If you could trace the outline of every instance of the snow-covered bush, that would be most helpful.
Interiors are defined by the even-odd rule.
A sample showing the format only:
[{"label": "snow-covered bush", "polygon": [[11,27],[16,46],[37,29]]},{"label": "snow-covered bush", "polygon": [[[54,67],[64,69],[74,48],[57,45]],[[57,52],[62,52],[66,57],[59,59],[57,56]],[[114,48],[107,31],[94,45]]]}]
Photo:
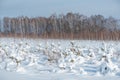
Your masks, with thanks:
[{"label": "snow-covered bush", "polygon": [[[107,46],[104,42],[103,45],[103,46],[99,52],[101,53],[98,53],[100,58],[99,62],[100,66],[99,65],[100,71],[100,73],[104,75],[110,72],[110,73],[114,73],[118,71],[119,69],[117,65],[113,62],[113,58],[116,57],[114,55],[116,51],[115,50],[113,47],[114,46],[109,45],[111,46]],[[101,54],[101,55],[100,56],[100,54]]]},{"label": "snow-covered bush", "polygon": [[[54,68],[56,69],[59,70],[67,71],[76,73],[77,72],[81,74],[87,74],[87,70],[84,67],[85,64],[90,65],[97,66],[96,72],[98,72],[103,75],[105,75],[109,73],[115,73],[119,72],[119,67],[117,62],[119,62],[120,60],[118,60],[120,56],[116,56],[118,55],[116,50],[112,44],[110,45],[105,44],[107,43],[102,43],[101,47],[95,48],[97,47],[82,47],[75,42],[76,41],[71,41],[70,43],[69,41],[69,46],[64,47],[64,49],[59,41],[57,44],[53,43],[47,43],[47,45],[43,45],[42,43],[35,44],[31,44],[28,42],[20,42],[16,43],[12,42],[8,44],[3,43],[1,44],[0,45],[0,69],[5,69],[9,71],[15,71],[20,72],[20,70],[25,71],[25,68],[32,67],[34,66],[35,68],[33,69],[38,69],[42,68],[40,67],[41,65],[48,66],[54,66],[53,71],[56,72],[57,72]],[[35,67],[36,66],[38,67]]]}]

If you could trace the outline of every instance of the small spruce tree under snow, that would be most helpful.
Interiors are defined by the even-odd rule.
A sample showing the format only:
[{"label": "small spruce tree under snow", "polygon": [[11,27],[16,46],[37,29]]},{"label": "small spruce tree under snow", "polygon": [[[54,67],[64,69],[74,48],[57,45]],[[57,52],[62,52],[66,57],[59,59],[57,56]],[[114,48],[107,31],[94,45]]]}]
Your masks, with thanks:
[{"label": "small spruce tree under snow", "polygon": [[112,46],[108,46],[110,47],[108,48],[105,43],[103,43],[104,47],[103,46],[102,51],[101,58],[99,62],[100,62],[100,66],[99,67],[100,73],[104,75],[108,73],[115,73],[119,71],[119,69],[117,65],[112,62],[112,59],[114,56],[115,51],[113,47]]}]

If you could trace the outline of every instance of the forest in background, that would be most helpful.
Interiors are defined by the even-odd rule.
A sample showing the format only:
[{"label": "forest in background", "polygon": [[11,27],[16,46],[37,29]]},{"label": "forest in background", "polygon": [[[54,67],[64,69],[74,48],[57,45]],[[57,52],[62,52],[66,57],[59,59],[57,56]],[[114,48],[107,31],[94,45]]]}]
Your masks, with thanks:
[{"label": "forest in background", "polygon": [[104,16],[100,15],[93,15],[89,17],[86,16],[78,13],[72,13],[70,12],[65,15],[63,14],[58,15],[54,14],[53,14],[49,17],[29,17],[25,16],[17,17],[4,17],[4,18],[0,20],[0,37],[12,37],[29,38],[46,38],[63,39],[79,39],[96,40],[120,40],[120,20],[118,20],[112,17],[105,18]]}]

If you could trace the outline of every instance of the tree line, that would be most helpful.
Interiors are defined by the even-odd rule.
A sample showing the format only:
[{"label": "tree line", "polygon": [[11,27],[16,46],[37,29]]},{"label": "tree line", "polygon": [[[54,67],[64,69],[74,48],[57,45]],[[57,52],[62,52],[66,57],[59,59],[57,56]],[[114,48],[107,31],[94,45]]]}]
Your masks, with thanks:
[{"label": "tree line", "polygon": [[4,18],[0,20],[0,36],[17,37],[25,37],[44,38],[51,38],[76,39],[83,39],[106,40],[119,40],[120,38],[120,21],[112,17],[105,18],[104,16],[100,15],[93,15],[89,17],[82,15],[78,13],[70,13],[72,12],[65,14],[67,15],[61,14],[59,15],[53,14],[49,17],[29,17],[25,16],[17,17],[10,18],[12,17],[4,17]]}]

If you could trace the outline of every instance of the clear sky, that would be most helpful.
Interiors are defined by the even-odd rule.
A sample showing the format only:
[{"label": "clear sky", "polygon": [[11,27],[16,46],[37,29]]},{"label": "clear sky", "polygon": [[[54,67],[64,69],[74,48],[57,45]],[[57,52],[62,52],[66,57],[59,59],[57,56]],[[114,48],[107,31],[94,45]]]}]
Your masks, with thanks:
[{"label": "clear sky", "polygon": [[106,17],[111,16],[116,17],[114,18],[120,19],[120,0],[0,0],[0,17],[7,16],[11,17],[22,16],[27,16],[31,17],[40,16],[45,16],[47,17],[54,13],[59,14],[64,13],[62,14],[66,14],[68,12],[78,13],[83,14],[87,16],[98,14],[100,14]]}]

